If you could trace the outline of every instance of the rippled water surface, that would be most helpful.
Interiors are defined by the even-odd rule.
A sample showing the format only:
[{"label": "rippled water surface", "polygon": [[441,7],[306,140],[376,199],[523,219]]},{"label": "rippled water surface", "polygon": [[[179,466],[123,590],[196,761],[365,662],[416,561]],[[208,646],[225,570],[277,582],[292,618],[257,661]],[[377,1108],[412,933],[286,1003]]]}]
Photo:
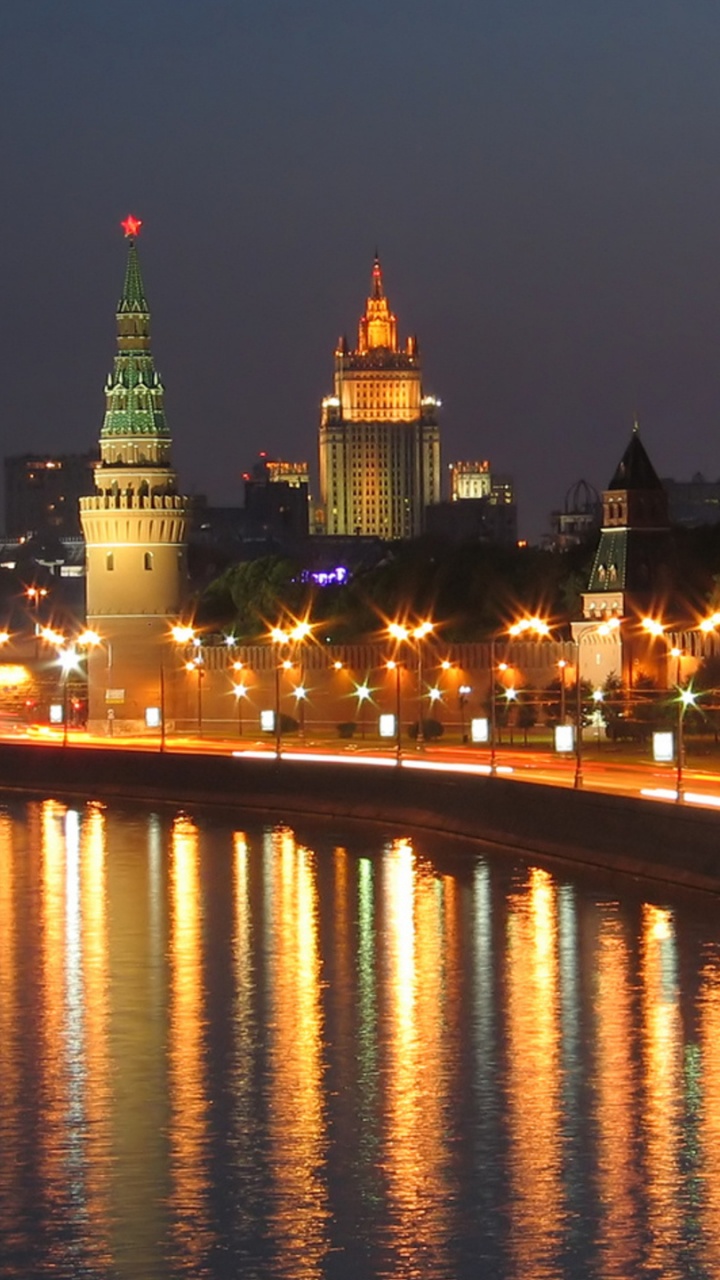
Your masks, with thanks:
[{"label": "rippled water surface", "polygon": [[7,805],[0,810],[0,1275],[75,1278],[256,1277],[269,1280],[417,1277],[423,1280],[624,1280],[720,1276],[720,917],[716,899],[543,867],[430,836],[413,841],[405,830],[292,826],[90,804],[80,810],[51,802]]}]

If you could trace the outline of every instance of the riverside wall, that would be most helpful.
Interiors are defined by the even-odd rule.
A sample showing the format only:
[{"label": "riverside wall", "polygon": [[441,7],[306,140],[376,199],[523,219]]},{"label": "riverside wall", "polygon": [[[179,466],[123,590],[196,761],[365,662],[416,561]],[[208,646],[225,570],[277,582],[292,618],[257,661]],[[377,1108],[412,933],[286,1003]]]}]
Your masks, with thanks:
[{"label": "riverside wall", "polygon": [[0,790],[83,800],[119,797],[177,804],[190,811],[193,805],[220,805],[227,810],[268,812],[288,820],[301,815],[359,819],[436,831],[573,863],[611,869],[715,892],[720,891],[720,813],[705,809],[493,777],[438,772],[358,763],[341,763],[247,758],[213,755],[0,743]]}]

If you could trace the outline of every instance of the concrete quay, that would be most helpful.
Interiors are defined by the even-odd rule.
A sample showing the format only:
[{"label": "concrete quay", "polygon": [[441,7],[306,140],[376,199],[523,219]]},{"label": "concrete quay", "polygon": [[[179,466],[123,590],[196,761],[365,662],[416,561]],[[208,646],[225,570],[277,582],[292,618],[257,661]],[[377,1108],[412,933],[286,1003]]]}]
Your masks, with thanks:
[{"label": "concrete quay", "polygon": [[576,791],[541,783],[458,772],[403,768],[386,758],[382,765],[355,758],[319,761],[301,757],[277,759],[269,752],[261,758],[193,752],[154,751],[117,747],[81,747],[0,741],[0,788],[6,791],[78,800],[121,798],[179,805],[191,811],[193,805],[218,805],[231,812],[260,811],[290,820],[300,815],[355,819],[435,831],[577,865],[608,869],[714,892],[720,891],[720,813],[712,810],[588,790]]}]

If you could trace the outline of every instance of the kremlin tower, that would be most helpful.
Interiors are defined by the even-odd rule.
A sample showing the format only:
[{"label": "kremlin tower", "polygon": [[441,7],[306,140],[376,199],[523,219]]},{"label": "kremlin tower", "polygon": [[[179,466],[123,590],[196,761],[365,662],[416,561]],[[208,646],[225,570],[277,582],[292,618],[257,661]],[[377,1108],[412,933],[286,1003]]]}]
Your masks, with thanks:
[{"label": "kremlin tower", "polygon": [[80,516],[86,544],[87,568],[87,624],[101,639],[88,658],[90,728],[112,730],[113,719],[128,733],[146,727],[148,708],[162,705],[162,669],[171,625],[181,609],[187,575],[186,548],[189,500],[178,494],[170,457],[171,441],[164,410],[164,390],[150,350],[150,319],[135,242],[141,223],[130,216],[123,224],[129,248],[123,291],[117,309],[117,354],[105,388],[106,410],[100,437],[100,461],[94,472],[95,495],[80,499]]},{"label": "kremlin tower", "polygon": [[371,291],[360,323],[356,350],[349,352],[346,338],[342,338],[335,353],[334,393],[323,400],[319,439],[319,472],[326,534],[371,535],[385,539],[413,538],[423,532],[425,508],[440,500],[440,446],[436,398],[423,395],[420,358],[416,339],[408,338],[405,348],[399,346],[396,320],[385,295],[380,261],[376,255],[373,266]]}]

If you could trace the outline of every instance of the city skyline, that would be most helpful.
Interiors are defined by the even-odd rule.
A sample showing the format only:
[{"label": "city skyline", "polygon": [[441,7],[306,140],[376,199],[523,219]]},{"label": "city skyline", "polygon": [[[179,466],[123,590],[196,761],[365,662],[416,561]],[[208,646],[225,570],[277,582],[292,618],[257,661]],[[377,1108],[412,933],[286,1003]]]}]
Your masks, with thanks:
[{"label": "city skyline", "polygon": [[95,442],[103,414],[99,387],[113,330],[106,303],[122,269],[118,223],[131,210],[143,219],[143,259],[181,485],[223,504],[239,499],[242,471],[262,448],[277,456],[315,458],[317,412],[327,388],[327,350],[353,323],[373,250],[379,248],[394,307],[422,337],[427,389],[442,396],[443,459],[484,458],[516,480],[521,535],[538,538],[571,484],[583,477],[602,490],[636,414],[660,476],[720,475],[718,338],[720,317],[713,264],[720,256],[713,127],[720,95],[711,54],[720,31],[720,14],[673,4],[609,5],[581,14],[565,0],[479,7],[367,3],[359,13],[313,0],[298,13],[278,0],[257,10],[225,1],[147,4],[141,25],[120,23],[110,7],[72,0],[59,12],[45,0],[30,7],[8,0],[3,17],[2,88],[7,200],[0,215],[6,252],[3,327],[5,402],[0,449],[82,453]]}]

